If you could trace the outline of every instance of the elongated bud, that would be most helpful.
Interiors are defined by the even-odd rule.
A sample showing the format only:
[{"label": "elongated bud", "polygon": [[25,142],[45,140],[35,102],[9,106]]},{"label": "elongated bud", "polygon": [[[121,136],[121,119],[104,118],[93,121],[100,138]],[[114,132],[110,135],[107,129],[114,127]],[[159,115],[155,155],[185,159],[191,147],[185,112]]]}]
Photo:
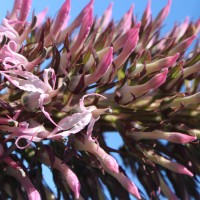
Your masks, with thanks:
[{"label": "elongated bud", "polygon": [[119,173],[113,175],[118,181],[128,192],[134,196],[139,199],[141,199],[141,197],[139,193],[138,189],[132,181],[122,173],[119,172]]},{"label": "elongated bud", "polygon": [[148,63],[144,65],[145,64],[137,64],[135,69],[131,74],[130,72],[130,76],[133,76],[138,74],[142,72],[144,69],[145,67],[145,75],[148,75],[154,72],[159,71],[166,68],[171,67],[174,63],[175,65],[175,63],[178,58],[180,54],[178,53],[174,54],[176,55],[171,56],[161,59],[155,61],[151,63]]},{"label": "elongated bud", "polygon": [[145,10],[141,21],[143,26],[146,26],[149,22],[151,18],[152,13],[151,12],[151,0],[148,0],[148,2],[147,6]]},{"label": "elongated bud", "polygon": [[133,101],[137,98],[149,92],[150,91],[159,87],[165,82],[167,76],[168,70],[169,69],[165,69],[159,74],[158,74],[151,79],[145,83],[144,84],[135,86],[131,86],[127,85],[127,83],[120,88],[116,90],[116,94],[115,99],[118,103],[123,104],[127,104]]},{"label": "elongated bud", "polygon": [[123,50],[122,51],[117,58],[113,61],[117,69],[119,69],[122,64],[126,61],[129,56],[133,51],[134,50],[139,39],[139,32],[140,22],[136,27],[132,29],[132,31],[126,41],[123,47]]},{"label": "elongated bud", "polygon": [[130,193],[139,199],[141,199],[140,195],[137,188],[131,180],[122,173],[119,171],[119,167],[117,162],[113,157],[108,154],[97,144],[95,142],[92,138],[86,139],[85,137],[84,142],[82,142],[76,138],[75,142],[75,146],[76,150],[81,151],[87,151],[95,155],[100,162],[104,170],[111,175],[116,178],[121,185]]},{"label": "elongated bud", "polygon": [[63,40],[66,36],[66,34],[72,35],[71,34],[81,23],[83,23],[84,20],[86,15],[88,15],[88,10],[90,10],[93,5],[94,1],[95,0],[90,0],[90,1],[81,12],[76,18],[70,25],[70,26],[65,29],[62,33],[60,39],[61,40]]},{"label": "elongated bud", "polygon": [[103,56],[103,57],[100,62],[97,66],[97,68],[93,74],[86,76],[85,80],[85,84],[86,86],[93,83],[97,82],[106,72],[111,64],[113,59],[113,47],[110,47],[110,48],[107,54]]},{"label": "elongated bud", "polygon": [[25,21],[28,16],[29,13],[31,8],[32,0],[23,0],[22,3],[19,15],[19,20],[23,22]]},{"label": "elongated bud", "polygon": [[65,2],[64,3],[60,9],[58,14],[54,22],[53,26],[52,33],[54,36],[58,34],[65,23],[65,22],[67,19],[70,9],[70,0],[65,0]]},{"label": "elongated bud", "polygon": [[15,0],[14,3],[13,9],[11,13],[9,14],[7,18],[10,20],[17,20],[20,9],[21,9],[22,3],[23,0]]},{"label": "elongated bud", "polygon": [[186,107],[193,104],[199,104],[200,100],[200,92],[189,96],[181,97],[174,98],[174,100],[173,101],[169,101],[169,100],[163,102],[163,105],[161,105],[161,110],[164,110],[171,107],[171,108],[175,109],[181,107],[181,105],[185,105],[183,106]]},{"label": "elongated bud", "polygon": [[187,17],[183,23],[179,26],[178,31],[176,36],[175,34],[176,38],[175,41],[178,42],[180,38],[184,35],[189,25],[189,18]]},{"label": "elongated bud", "polygon": [[109,6],[104,13],[104,15],[102,17],[100,27],[101,29],[105,29],[109,23],[110,19],[111,19],[112,13],[113,2],[111,2]]},{"label": "elongated bud", "polygon": [[80,31],[76,40],[70,49],[71,56],[72,55],[73,55],[78,52],[80,48],[82,48],[87,37],[89,33],[92,26],[93,20],[93,7],[89,7],[88,11],[86,15],[87,16],[84,16],[82,25]]},{"label": "elongated bud", "polygon": [[196,37],[196,35],[192,35],[192,36],[184,40],[176,45],[169,53],[169,55],[172,55],[176,53],[183,53],[191,44]]},{"label": "elongated bud", "polygon": [[155,163],[156,163],[176,173],[184,174],[189,176],[193,176],[193,173],[188,170],[187,168],[182,165],[175,162],[169,160],[161,156],[160,156],[153,151],[146,151],[144,152],[147,157],[152,161]]},{"label": "elongated bud", "polygon": [[119,171],[119,167],[116,160],[111,156],[108,154],[90,138],[89,140],[87,139],[84,140],[84,143],[78,140],[76,140],[75,144],[75,148],[80,151],[87,151],[95,155],[98,159],[102,165],[103,169],[112,173],[118,173]]},{"label": "elongated bud", "polygon": [[131,5],[130,9],[128,11],[123,17],[121,21],[120,21],[116,31],[116,35],[122,35],[128,30],[131,28],[132,20],[134,5]]},{"label": "elongated bud", "polygon": [[195,136],[188,135],[176,132],[166,132],[158,130],[155,130],[151,132],[150,132],[130,131],[125,134],[129,137],[137,141],[145,139],[162,139],[167,140],[174,143],[184,144],[190,142],[191,142],[197,139],[197,137]]},{"label": "elongated bud", "polygon": [[[58,170],[63,176],[67,182],[71,190],[73,191],[76,198],[77,199],[79,198],[80,194],[80,188],[81,186],[79,181],[76,175],[67,165],[62,162],[59,158],[55,157],[54,163],[53,163],[52,167]],[[51,163],[50,158],[49,158],[47,153],[45,152],[41,152],[39,155],[38,159],[43,163],[48,166],[51,166]]]},{"label": "elongated bud", "polygon": [[3,160],[10,166],[8,167],[7,167],[5,172],[11,176],[12,176],[18,180],[22,186],[23,187],[24,187],[27,193],[28,197],[29,200],[41,200],[39,192],[37,191],[35,187],[32,183],[24,170],[13,160],[9,157]]},{"label": "elongated bud", "polygon": [[169,13],[172,0],[168,0],[168,2],[166,6],[162,9],[156,18],[153,24],[153,25],[152,29],[154,30],[160,27],[163,22],[168,15]]}]

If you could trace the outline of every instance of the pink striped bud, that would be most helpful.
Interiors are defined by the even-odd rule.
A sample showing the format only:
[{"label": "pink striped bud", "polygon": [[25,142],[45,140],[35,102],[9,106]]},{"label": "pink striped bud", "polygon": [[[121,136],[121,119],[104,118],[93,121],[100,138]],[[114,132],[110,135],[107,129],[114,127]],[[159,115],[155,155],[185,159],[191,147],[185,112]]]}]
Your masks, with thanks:
[{"label": "pink striped bud", "polygon": [[19,20],[23,22],[26,21],[27,18],[29,14],[31,8],[32,0],[23,0],[22,3],[19,15]]},{"label": "pink striped bud", "polygon": [[104,13],[104,14],[101,19],[100,25],[101,29],[105,29],[108,25],[110,21],[111,15],[112,17],[112,12],[113,2],[111,2],[109,6]]},{"label": "pink striped bud", "polygon": [[98,81],[106,72],[110,66],[112,62],[113,58],[113,47],[110,47],[110,48],[107,54],[104,55],[103,58],[102,58],[97,66],[97,68],[94,72],[93,74],[87,75],[86,74],[85,81],[85,85],[87,86]]},{"label": "pink striped bud", "polygon": [[7,17],[9,20],[17,20],[18,19],[18,15],[22,5],[22,1],[24,0],[15,0],[14,3],[14,5],[12,11]]},{"label": "pink striped bud", "polygon": [[125,84],[120,88],[116,90],[116,94],[115,98],[118,103],[123,104],[127,104],[133,101],[137,98],[145,94],[154,89],[156,89],[162,85],[165,81],[167,76],[168,70],[169,69],[165,69],[159,74],[158,74],[151,79],[145,83],[141,85],[134,86],[130,86],[126,84],[128,83]]},{"label": "pink striped bud", "polygon": [[146,26],[150,21],[152,13],[151,12],[151,0],[148,0],[148,2],[147,6],[145,10],[141,21],[143,26]]},{"label": "pink striped bud", "polygon": [[119,24],[116,29],[116,35],[122,35],[126,32],[131,28],[133,13],[134,5],[131,5],[130,9],[128,11],[123,17],[119,23]]},{"label": "pink striped bud", "polygon": [[52,33],[55,36],[59,33],[63,26],[64,24],[65,26],[65,21],[67,20],[70,9],[70,0],[65,0],[65,1],[60,9],[58,14],[53,24]]},{"label": "pink striped bud", "polygon": [[4,162],[10,166],[6,168],[5,172],[11,176],[17,179],[25,190],[26,190],[28,197],[29,200],[41,200],[39,192],[36,190],[35,186],[34,186],[29,178],[26,173],[20,165],[9,157],[8,157],[4,159]]},{"label": "pink striped bud", "polygon": [[89,34],[91,28],[93,23],[93,7],[91,7],[93,6],[89,7],[86,15],[82,20],[83,20],[82,25],[77,38],[72,46],[71,45],[70,51],[71,55],[75,55],[83,46],[86,39]]}]

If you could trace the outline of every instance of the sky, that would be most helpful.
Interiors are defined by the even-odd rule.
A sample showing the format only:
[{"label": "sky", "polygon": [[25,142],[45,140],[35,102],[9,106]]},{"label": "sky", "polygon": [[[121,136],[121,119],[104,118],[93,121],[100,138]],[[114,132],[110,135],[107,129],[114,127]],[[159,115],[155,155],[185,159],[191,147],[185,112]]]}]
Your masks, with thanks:
[{"label": "sky", "polygon": [[[200,0],[189,0],[191,1],[183,0],[173,0],[172,3],[170,13],[165,21],[163,31],[169,31],[173,27],[174,23],[180,23],[184,21],[187,16],[191,20],[197,20],[200,16],[199,7],[200,9]],[[145,8],[148,0],[111,0],[113,1],[107,0],[95,0],[94,7],[94,12],[96,16],[101,16],[104,11],[112,1],[113,3],[113,15],[114,21],[118,22],[125,12],[129,9],[132,4],[134,4],[134,14],[139,21]],[[49,8],[48,12],[48,16],[55,17],[58,10],[61,6],[64,0],[33,0],[32,12],[34,8],[36,14],[40,12],[47,7]],[[70,19],[72,20],[76,17],[83,7],[87,4],[89,0],[71,0],[71,6]],[[168,0],[151,0],[151,6],[154,19],[159,12],[166,4]],[[111,147],[115,148],[121,145],[122,143],[120,136],[115,134],[105,134],[107,140],[107,144]],[[1,3],[0,14],[0,21],[4,18],[8,10],[12,11],[12,7],[14,0],[8,0]],[[45,174],[48,183],[52,183],[52,177],[49,169],[44,166]],[[131,177],[132,179],[140,189],[142,189],[137,180],[132,175]],[[113,154],[119,161],[119,163],[122,163],[119,157]],[[113,135],[115,135],[115,140],[114,138],[115,143],[113,145]],[[50,186],[55,189],[53,184]]]}]

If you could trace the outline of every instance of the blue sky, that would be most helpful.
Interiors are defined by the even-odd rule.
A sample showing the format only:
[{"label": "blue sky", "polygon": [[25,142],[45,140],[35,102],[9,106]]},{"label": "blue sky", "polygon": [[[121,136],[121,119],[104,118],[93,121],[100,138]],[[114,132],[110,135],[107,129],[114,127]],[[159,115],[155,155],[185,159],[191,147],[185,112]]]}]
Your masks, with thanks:
[{"label": "blue sky", "polygon": [[[180,0],[173,0],[172,2],[171,9],[170,13],[168,17],[165,21],[164,31],[170,30],[173,26],[175,22],[183,22],[188,15],[191,20],[197,20],[200,16],[199,7],[200,9],[200,0],[192,0],[188,1]],[[134,14],[140,18],[147,4],[147,0],[112,0],[114,1],[106,0],[95,0],[94,11],[95,15],[100,16],[112,1],[114,3],[113,8],[113,17],[115,21],[118,21],[129,8],[130,8],[131,4],[135,4]],[[32,11],[34,8],[36,14],[43,10],[44,8],[49,7],[48,16],[54,17],[64,1],[65,0],[33,0]],[[90,0],[71,0],[71,20],[75,18],[81,10],[88,2]],[[152,6],[151,6],[154,18],[158,13],[166,4],[168,0],[152,0]],[[115,147],[121,145],[121,140],[119,136],[114,134],[106,134],[107,141],[109,146],[114,148]],[[14,0],[8,0],[1,4],[0,19],[3,19],[7,11],[12,9],[12,7]],[[52,182],[50,171],[47,169],[45,169],[47,180],[48,183]],[[115,144],[113,144],[113,135],[117,138],[114,138]],[[135,181],[134,177],[130,177],[134,180]],[[136,181],[136,185],[140,186],[138,185]],[[50,186],[54,187],[53,185]]]}]

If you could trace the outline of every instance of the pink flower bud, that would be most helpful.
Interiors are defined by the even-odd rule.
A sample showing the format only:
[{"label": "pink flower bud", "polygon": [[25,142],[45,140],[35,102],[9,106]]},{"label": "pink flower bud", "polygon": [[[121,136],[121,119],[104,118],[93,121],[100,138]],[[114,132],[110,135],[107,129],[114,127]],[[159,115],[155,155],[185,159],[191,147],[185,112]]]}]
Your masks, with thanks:
[{"label": "pink flower bud", "polygon": [[116,98],[115,96],[116,101],[120,103],[121,104],[127,104],[131,102],[137,98],[147,93],[152,90],[157,88],[162,85],[165,81],[167,76],[168,70],[169,69],[165,69],[159,74],[158,74],[151,79],[145,83],[141,85],[133,86],[129,86],[126,84],[124,85],[116,91]]},{"label": "pink flower bud", "polygon": [[145,10],[141,21],[143,26],[146,26],[150,21],[152,13],[151,12],[151,0],[148,0],[148,2],[147,6]]},{"label": "pink flower bud", "polygon": [[111,2],[109,6],[104,13],[104,14],[101,19],[101,24],[100,25],[101,29],[105,29],[109,23],[110,19],[112,16],[112,12],[113,2]]},{"label": "pink flower bud", "polygon": [[124,44],[122,52],[118,55],[116,59],[115,58],[113,62],[118,70],[123,63],[124,65],[124,63],[135,48],[139,38],[139,30],[140,24],[138,25],[134,28],[132,30],[129,36],[126,40],[125,44]]},{"label": "pink flower bud", "polygon": [[12,11],[7,17],[9,20],[17,20],[18,19],[18,15],[22,5],[22,1],[24,0],[15,0],[14,3],[14,5]]},{"label": "pink flower bud", "polygon": [[145,155],[152,161],[172,171],[176,173],[184,174],[189,176],[193,176],[193,173],[188,170],[187,168],[182,165],[167,159],[161,156],[156,154],[155,152],[151,151],[144,151]]},{"label": "pink flower bud", "polygon": [[63,26],[64,24],[65,26],[65,20],[66,22],[70,9],[70,0],[65,0],[65,1],[60,9],[58,14],[54,22],[52,30],[52,33],[55,37],[58,34]]},{"label": "pink flower bud", "polygon": [[153,24],[153,26],[152,30],[154,30],[160,27],[162,23],[168,15],[169,13],[172,0],[168,0],[168,2],[166,6],[162,9],[156,18]]},{"label": "pink flower bud", "polygon": [[151,63],[143,64],[139,63],[137,64],[135,69],[130,75],[130,76],[134,76],[142,72],[144,69],[145,67],[145,75],[148,75],[154,72],[170,67],[175,63],[178,58],[180,54],[178,53],[175,54],[175,55],[163,58],[155,61]]},{"label": "pink flower bud", "polygon": [[169,53],[171,55],[175,54],[176,53],[183,53],[190,45],[196,37],[196,35],[192,35],[192,36],[182,41],[175,46]]},{"label": "pink flower bud", "polygon": [[37,191],[35,187],[32,183],[24,170],[14,161],[9,157],[8,157],[4,159],[4,163],[5,162],[10,166],[8,167],[7,167],[5,172],[11,176],[12,176],[18,180],[22,186],[26,190],[28,197],[29,200],[41,200],[39,192]]},{"label": "pink flower bud", "polygon": [[174,132],[166,132],[158,130],[155,130],[151,132],[133,131],[127,132],[126,135],[131,138],[137,141],[144,139],[162,139],[167,140],[171,142],[176,143],[183,144],[191,142],[197,139],[197,137],[195,136],[188,135],[180,133]]},{"label": "pink flower bud", "polygon": [[28,16],[29,13],[31,8],[32,0],[23,0],[22,3],[19,15],[19,20],[23,22],[25,21]]},{"label": "pink flower bud", "polygon": [[93,23],[93,8],[92,6],[88,8],[87,13],[82,20],[83,20],[82,25],[77,38],[74,43],[70,49],[71,56],[72,55],[73,55],[78,52],[80,48],[82,48],[87,37],[89,33]]},{"label": "pink flower bud", "polygon": [[130,9],[128,11],[123,17],[121,21],[120,20],[119,24],[116,29],[117,29],[116,31],[116,35],[122,35],[128,30],[131,28],[133,13],[134,5],[131,5]]},{"label": "pink flower bud", "polygon": [[141,199],[141,197],[138,191],[138,189],[135,185],[128,177],[124,176],[124,174],[119,172],[119,173],[114,174],[114,176],[119,182],[128,192],[134,196],[139,199]]},{"label": "pink flower bud", "polygon": [[[76,199],[78,199],[80,195],[80,190],[81,186],[79,181],[75,173],[65,164],[58,158],[56,156],[53,164],[52,167],[58,170],[63,176],[66,180],[70,188],[74,193]],[[50,158],[49,158],[47,153],[45,152],[41,152],[39,155],[39,160],[46,165],[49,166],[51,165]]]},{"label": "pink flower bud", "polygon": [[107,54],[105,54],[97,66],[97,68],[94,73],[89,75],[85,77],[85,85],[87,86],[98,81],[106,72],[110,66],[112,62],[113,58],[113,47],[110,47],[110,48]]}]

